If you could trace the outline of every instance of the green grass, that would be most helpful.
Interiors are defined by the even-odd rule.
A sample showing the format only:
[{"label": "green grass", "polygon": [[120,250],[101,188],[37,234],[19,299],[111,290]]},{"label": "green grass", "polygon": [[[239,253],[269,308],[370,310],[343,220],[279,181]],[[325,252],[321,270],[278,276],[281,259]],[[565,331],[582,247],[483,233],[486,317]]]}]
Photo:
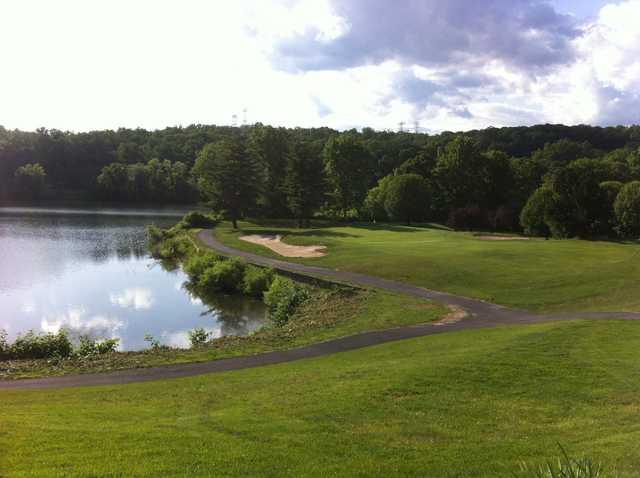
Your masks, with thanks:
[{"label": "green grass", "polygon": [[52,391],[0,391],[0,477],[109,476],[331,476],[508,477],[521,461],[540,463],[557,455],[559,442],[574,456],[586,455],[627,477],[638,476],[640,461],[637,444],[640,439],[640,324],[621,321],[577,321],[446,334],[403,341],[326,357],[267,367],[163,382]]},{"label": "green grass", "polygon": [[297,347],[370,330],[379,330],[405,325],[412,325],[434,321],[448,313],[446,308],[421,299],[392,294],[383,291],[365,290],[351,291],[339,288],[334,290],[314,289],[311,301],[300,308],[286,327],[266,327],[247,337],[224,337],[213,341],[203,347],[189,350],[179,349],[160,350],[156,352],[126,352],[94,356],[87,359],[54,359],[0,361],[0,379],[16,379],[84,373],[106,372],[123,369],[192,362],[199,362]]},{"label": "green grass", "polygon": [[640,245],[633,243],[623,243],[571,240],[485,241],[472,235],[434,227],[370,226],[328,227],[298,230],[294,228],[262,226],[244,222],[238,232],[225,225],[216,228],[217,236],[230,246],[273,257],[279,257],[268,249],[239,240],[239,235],[272,232],[283,234],[287,243],[306,245],[316,244],[328,246],[328,255],[321,258],[287,260],[370,274],[462,295],[479,298],[508,306],[537,311],[615,311],[640,310]]}]

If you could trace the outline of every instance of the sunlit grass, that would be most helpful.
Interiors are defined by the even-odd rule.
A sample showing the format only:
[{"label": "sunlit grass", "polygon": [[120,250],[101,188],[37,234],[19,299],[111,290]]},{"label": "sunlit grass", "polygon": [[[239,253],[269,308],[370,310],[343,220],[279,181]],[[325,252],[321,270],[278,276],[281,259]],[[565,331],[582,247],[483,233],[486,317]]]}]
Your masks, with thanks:
[{"label": "sunlit grass", "polygon": [[327,246],[327,256],[313,259],[286,259],[293,261],[370,274],[411,283],[430,288],[478,298],[509,306],[541,311],[609,311],[640,310],[640,246],[633,243],[620,243],[597,241],[532,239],[513,241],[492,241],[482,240],[469,233],[454,232],[433,227],[373,226],[327,227],[312,229],[299,229],[242,223],[240,232],[223,225],[216,229],[219,238],[231,246],[273,257],[278,255],[263,247],[249,244],[239,239],[239,235],[272,232],[283,234],[285,241],[294,244]]}]

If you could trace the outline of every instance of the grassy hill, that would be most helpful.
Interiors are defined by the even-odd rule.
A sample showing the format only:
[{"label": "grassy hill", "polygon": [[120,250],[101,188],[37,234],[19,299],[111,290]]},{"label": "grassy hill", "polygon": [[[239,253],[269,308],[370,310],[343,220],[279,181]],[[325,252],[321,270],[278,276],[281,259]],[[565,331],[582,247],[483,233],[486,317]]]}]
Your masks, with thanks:
[{"label": "grassy hill", "polygon": [[328,255],[321,258],[290,260],[369,274],[410,283],[429,288],[482,299],[508,306],[537,311],[640,311],[640,244],[597,241],[532,239],[507,241],[485,240],[471,234],[450,231],[439,227],[405,227],[392,225],[335,227],[300,229],[243,223],[239,232],[226,227],[216,229],[217,236],[230,246],[279,258],[268,249],[238,239],[243,234],[277,233],[283,235],[286,243],[305,245],[327,245]]},{"label": "grassy hill", "polygon": [[640,323],[577,321],[457,333],[414,339],[297,363],[163,382],[80,389],[0,392],[0,476],[48,477],[59,476],[347,476],[510,477],[521,461],[540,463],[558,454],[557,442],[576,455],[587,454],[624,477],[636,476],[640,463],[637,447],[640,434],[637,417],[640,401]]}]

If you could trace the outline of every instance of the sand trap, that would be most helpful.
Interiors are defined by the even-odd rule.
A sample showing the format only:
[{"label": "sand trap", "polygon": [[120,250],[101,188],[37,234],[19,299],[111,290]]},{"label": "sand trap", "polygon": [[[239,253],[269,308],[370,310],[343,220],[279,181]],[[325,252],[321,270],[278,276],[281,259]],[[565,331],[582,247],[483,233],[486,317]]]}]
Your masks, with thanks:
[{"label": "sand trap", "polygon": [[247,235],[245,236],[241,236],[240,239],[251,243],[264,246],[285,257],[297,257],[306,258],[321,257],[326,255],[326,246],[300,246],[287,244],[282,241],[282,235]]},{"label": "sand trap", "polygon": [[480,240],[495,241],[520,240],[529,240],[529,238],[528,237],[516,236],[505,236],[485,235],[479,235],[474,237]]}]

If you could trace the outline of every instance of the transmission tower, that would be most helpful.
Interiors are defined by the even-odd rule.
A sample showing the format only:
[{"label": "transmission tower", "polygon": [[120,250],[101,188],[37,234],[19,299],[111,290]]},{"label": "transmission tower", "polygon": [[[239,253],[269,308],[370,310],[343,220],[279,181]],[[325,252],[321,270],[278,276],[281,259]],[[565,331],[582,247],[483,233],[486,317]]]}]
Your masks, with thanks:
[{"label": "transmission tower", "polygon": [[247,108],[244,108],[242,111],[243,115],[242,124],[242,126],[247,126]]},{"label": "transmission tower", "polygon": [[237,114],[234,113],[232,116],[232,127],[237,127],[237,122],[238,118]]},{"label": "transmission tower", "polygon": [[400,121],[398,124],[399,128],[399,132],[403,132],[404,131],[404,127],[405,123],[404,121]]},{"label": "transmission tower", "polygon": [[420,128],[418,120],[414,120],[414,133],[417,134],[419,133],[419,130]]}]

